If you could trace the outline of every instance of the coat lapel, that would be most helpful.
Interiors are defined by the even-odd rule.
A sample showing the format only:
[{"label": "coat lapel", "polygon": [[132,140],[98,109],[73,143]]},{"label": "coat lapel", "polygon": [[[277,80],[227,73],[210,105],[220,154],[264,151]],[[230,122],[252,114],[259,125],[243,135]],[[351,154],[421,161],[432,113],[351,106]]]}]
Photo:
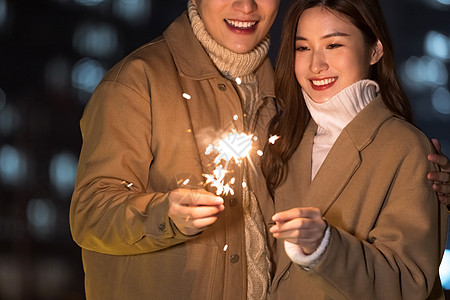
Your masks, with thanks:
[{"label": "coat lapel", "polygon": [[312,182],[302,202],[302,206],[319,208],[324,216],[329,208],[338,197],[341,192],[361,164],[360,154],[347,132],[344,130],[336,141]]}]

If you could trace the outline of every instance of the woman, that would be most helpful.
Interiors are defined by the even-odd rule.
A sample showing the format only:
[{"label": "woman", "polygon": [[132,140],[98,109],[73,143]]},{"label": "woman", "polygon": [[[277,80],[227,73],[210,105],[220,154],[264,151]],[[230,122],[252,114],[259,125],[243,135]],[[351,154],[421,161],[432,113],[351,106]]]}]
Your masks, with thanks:
[{"label": "woman", "polygon": [[435,167],[422,158],[433,149],[424,134],[411,124],[411,111],[410,106],[398,82],[394,69],[393,51],[386,24],[377,0],[298,0],[293,2],[286,16],[282,41],[275,76],[277,97],[280,102],[280,112],[270,124],[270,133],[281,137],[274,145],[269,144],[264,157],[264,167],[268,187],[274,197],[277,214],[273,216],[274,225],[270,231],[278,239],[277,268],[270,294],[276,299],[433,299],[444,298],[438,275],[439,263],[445,246],[447,212],[444,206],[440,205],[430,183],[425,181],[425,175]]}]

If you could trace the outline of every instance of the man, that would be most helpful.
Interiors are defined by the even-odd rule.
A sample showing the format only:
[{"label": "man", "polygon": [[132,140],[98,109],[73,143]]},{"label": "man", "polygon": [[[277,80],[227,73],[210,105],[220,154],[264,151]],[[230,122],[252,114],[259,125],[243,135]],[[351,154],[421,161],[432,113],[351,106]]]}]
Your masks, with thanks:
[{"label": "man", "polygon": [[[172,23],[160,37],[136,50],[111,69],[98,86],[86,108],[81,123],[83,143],[70,213],[71,230],[75,241],[82,247],[87,299],[265,299],[271,278],[271,256],[273,241],[267,234],[275,208],[266,190],[255,151],[263,148],[266,125],[275,112],[272,67],[267,55],[269,45],[268,32],[276,16],[280,0],[198,0],[188,3],[188,10]],[[230,163],[227,170],[235,177],[234,194],[215,196],[216,190],[202,180],[205,174],[213,174],[216,166],[213,153],[206,155],[209,144],[231,132],[250,133],[260,138],[252,143],[251,163]]]}]

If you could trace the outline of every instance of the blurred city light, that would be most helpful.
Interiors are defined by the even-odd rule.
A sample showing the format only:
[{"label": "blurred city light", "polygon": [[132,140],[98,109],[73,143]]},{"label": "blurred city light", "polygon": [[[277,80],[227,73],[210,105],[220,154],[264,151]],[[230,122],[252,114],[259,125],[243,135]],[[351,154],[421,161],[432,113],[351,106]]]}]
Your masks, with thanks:
[{"label": "blurred city light", "polygon": [[434,109],[438,112],[442,114],[449,115],[450,113],[450,94],[449,92],[446,88],[440,87],[433,92],[432,97],[432,104]]},{"label": "blurred city light", "polygon": [[448,80],[448,71],[445,65],[441,60],[428,56],[424,56],[420,58],[415,56],[411,56],[406,62],[403,70],[402,79],[412,86],[419,84],[423,86],[439,86],[447,84]]},{"label": "blurred city light", "polygon": [[0,28],[6,23],[8,14],[8,8],[6,0],[0,0]]},{"label": "blurred city light", "polygon": [[119,18],[127,21],[131,23],[140,23],[148,20],[150,16],[151,12],[151,7],[152,1],[146,0],[114,0],[113,5],[113,13]]},{"label": "blurred city light", "polygon": [[10,145],[3,145],[0,149],[0,175],[1,181],[7,184],[16,185],[22,182],[25,177],[27,169],[27,164],[25,156],[21,151]]},{"label": "blurred city light", "polygon": [[69,197],[73,190],[74,185],[76,176],[77,166],[78,161],[74,154],[67,152],[63,152],[53,156],[50,163],[50,180],[54,188],[59,192],[61,196],[65,197]]},{"label": "blurred city light", "polygon": [[0,112],[0,133],[5,136],[8,135],[12,134],[19,126],[21,118],[19,112],[18,112],[16,107],[11,105],[7,102],[1,107]]},{"label": "blurred city light", "polygon": [[106,71],[101,65],[99,61],[93,59],[87,58],[83,58],[76,63],[72,70],[72,84],[75,88],[90,94],[92,93],[104,75]]},{"label": "blurred city light", "polygon": [[436,58],[443,60],[450,60],[450,39],[444,35],[433,30],[426,35],[425,40],[425,50],[427,54]]},{"label": "blurred city light", "polygon": [[57,211],[55,207],[51,201],[47,199],[31,199],[28,204],[26,210],[30,233],[34,236],[39,239],[45,239],[51,237],[55,230],[56,229]]},{"label": "blurred city light", "polygon": [[440,278],[444,289],[450,289],[450,249],[446,249],[444,253],[444,255],[440,265],[439,272]]},{"label": "blurred city light", "polygon": [[73,0],[77,3],[85,6],[95,6],[100,4],[104,2],[106,0]]},{"label": "blurred city light", "polygon": [[73,39],[73,46],[80,54],[84,56],[95,57],[106,57],[110,56],[116,52],[118,44],[118,40],[117,33],[115,29],[112,25],[106,24],[98,24],[84,23],[77,28],[74,34]]}]

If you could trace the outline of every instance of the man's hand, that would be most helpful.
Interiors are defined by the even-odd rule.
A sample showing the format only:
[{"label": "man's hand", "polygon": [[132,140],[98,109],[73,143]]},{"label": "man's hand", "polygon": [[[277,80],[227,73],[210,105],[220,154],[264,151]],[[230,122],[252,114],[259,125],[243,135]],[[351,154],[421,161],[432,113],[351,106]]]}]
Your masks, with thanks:
[{"label": "man's hand", "polygon": [[168,215],[173,222],[182,233],[186,235],[194,235],[204,230],[208,226],[213,224],[217,219],[220,212],[224,210],[223,199],[213,194],[202,189],[183,189],[179,188],[171,192],[169,196],[169,208]]},{"label": "man's hand", "polygon": [[437,139],[433,139],[431,140],[437,151],[439,154],[432,154],[428,155],[428,160],[439,165],[441,170],[440,172],[431,172],[427,174],[427,179],[433,182],[433,190],[437,192],[440,202],[446,205],[450,205],[450,162],[448,158],[442,153],[440,145]]}]

